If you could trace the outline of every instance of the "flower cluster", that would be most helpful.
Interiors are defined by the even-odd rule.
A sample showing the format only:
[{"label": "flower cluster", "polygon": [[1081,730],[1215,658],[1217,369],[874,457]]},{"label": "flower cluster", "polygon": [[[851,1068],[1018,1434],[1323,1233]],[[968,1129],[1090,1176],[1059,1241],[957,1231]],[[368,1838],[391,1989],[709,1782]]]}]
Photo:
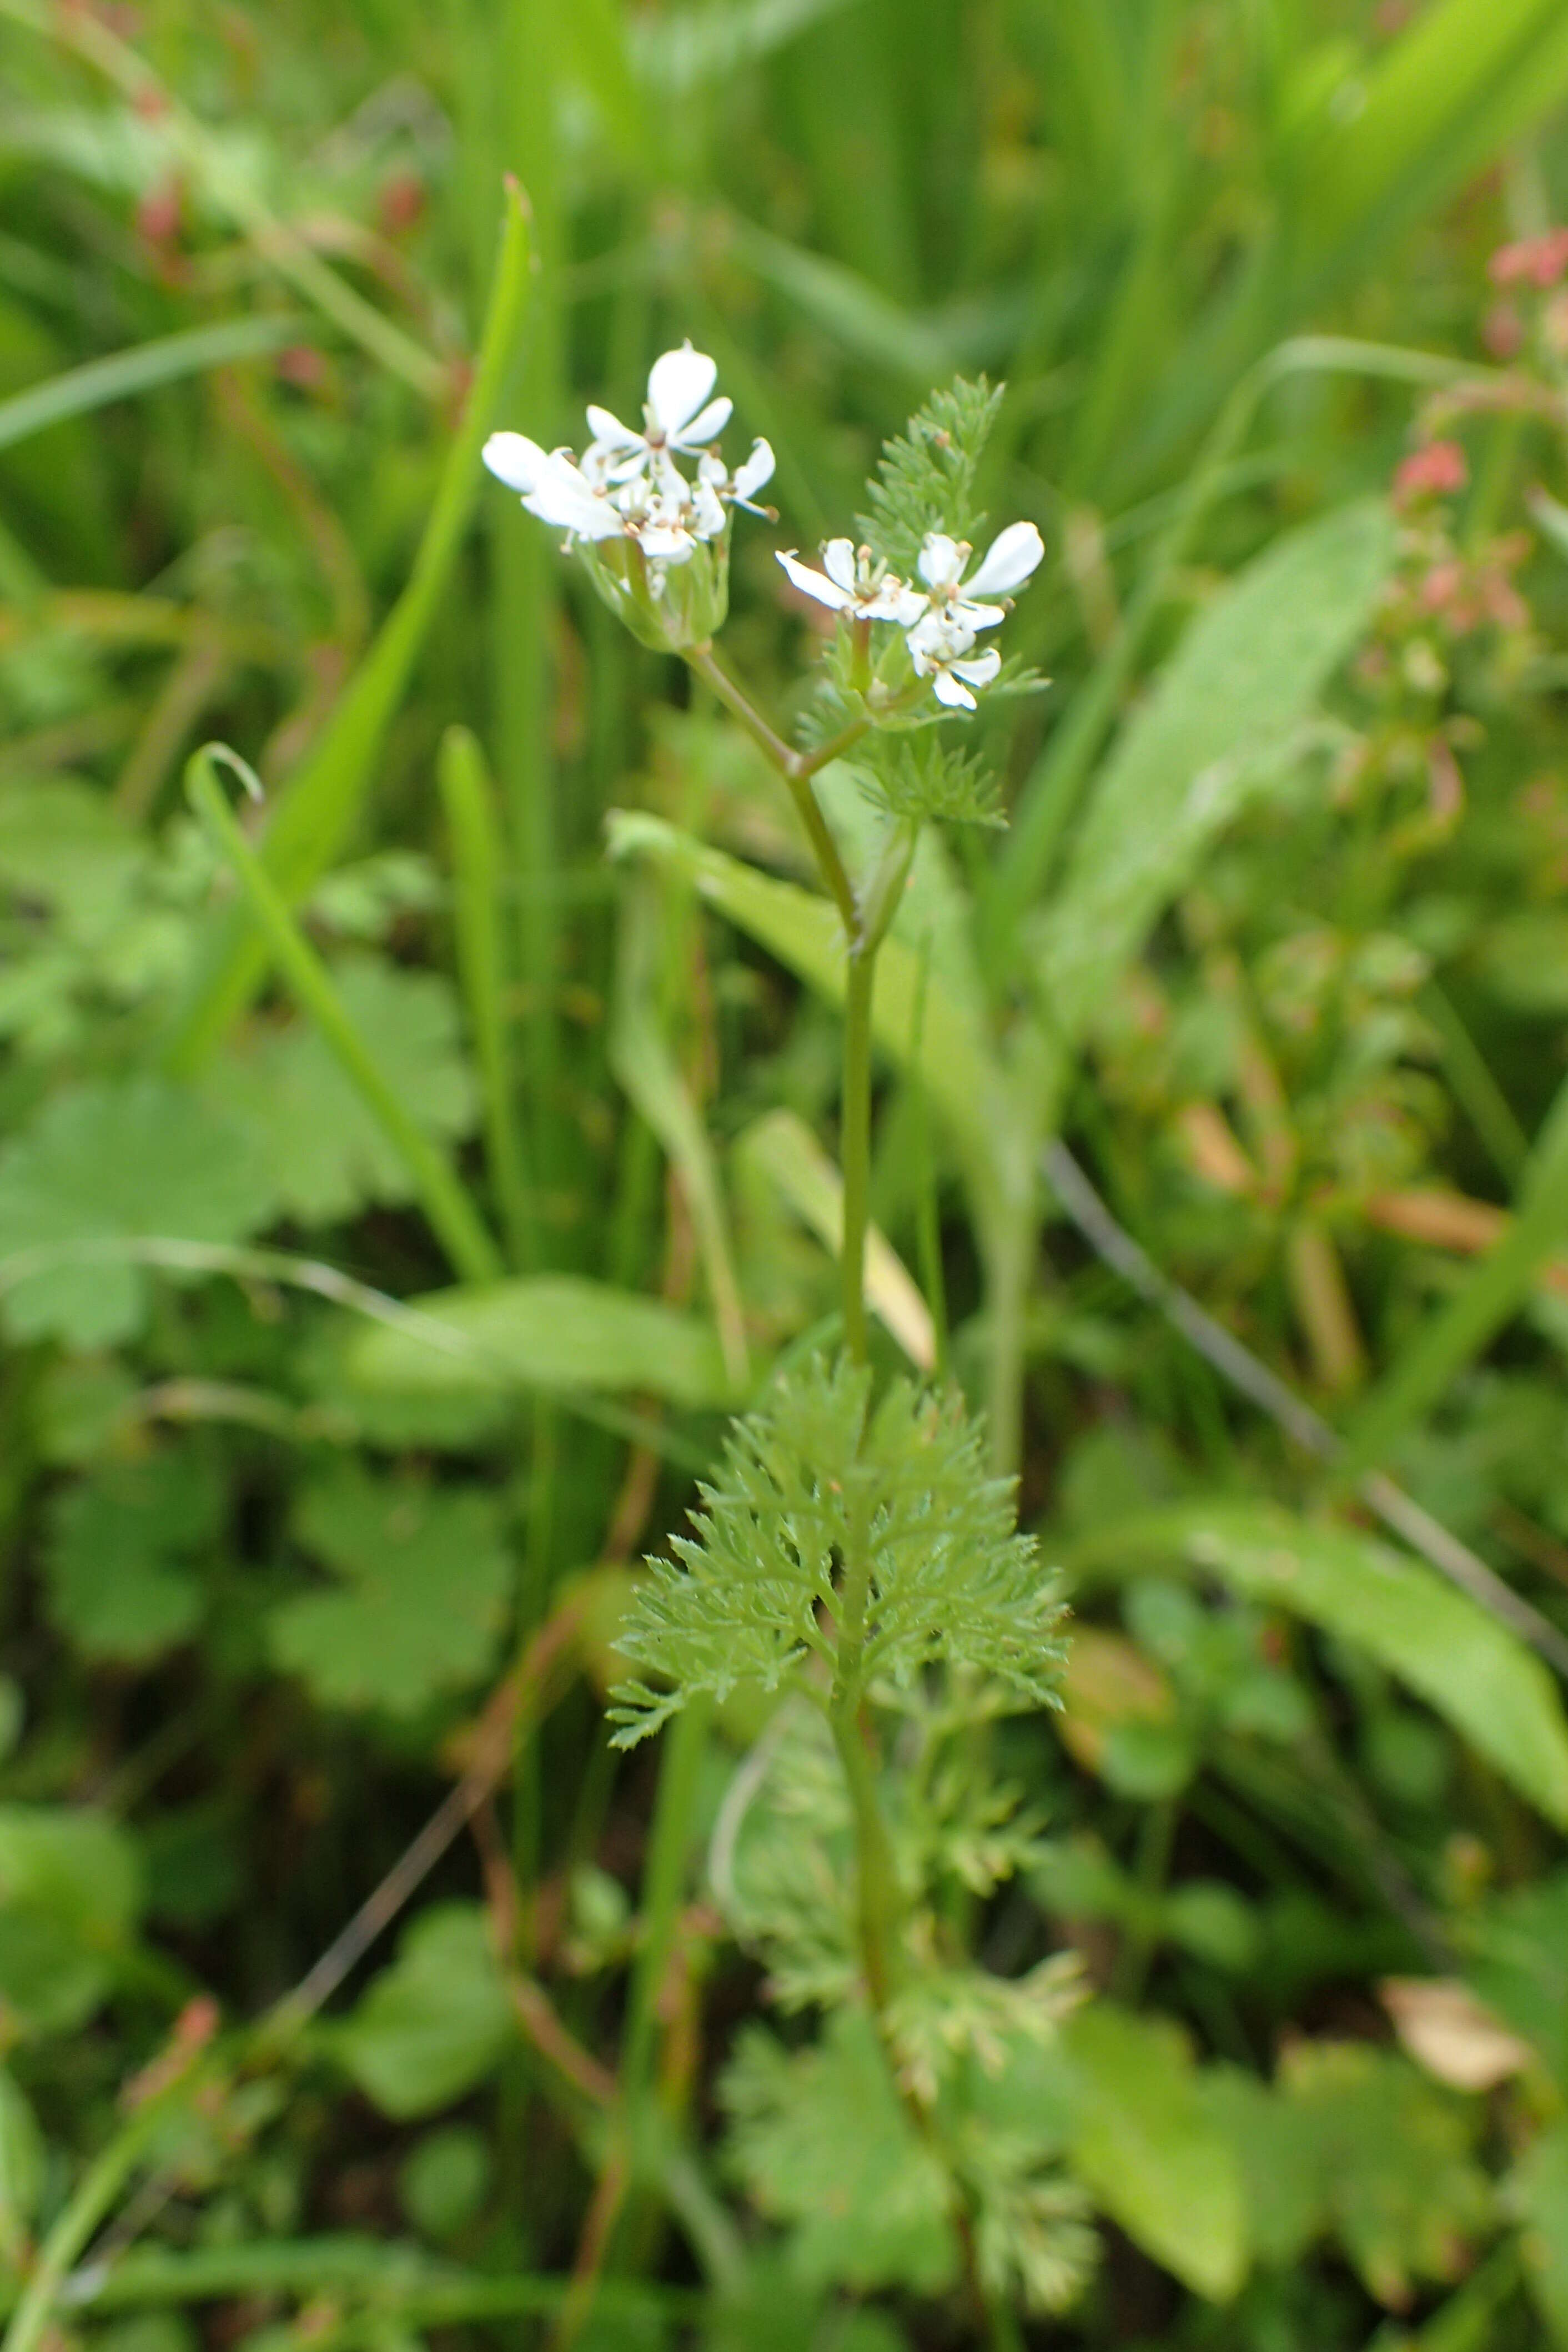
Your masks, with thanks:
[{"label": "flower cluster", "polygon": [[917,677],[931,678],[936,698],[950,709],[975,709],[975,689],[992,682],[1001,668],[1001,657],[994,646],[974,652],[979,633],[997,626],[1005,616],[1005,605],[983,599],[1007,595],[1026,583],[1043,557],[1043,542],[1035,524],[1024,520],[1004,530],[973,572],[965,577],[973,551],[968,543],[934,530],[925,537],[917,562],[920,584],[904,581],[873,562],[868,547],[856,550],[847,537],[826,541],[821,572],[801,562],[795,550],[777,556],[795,587],[855,623],[889,623],[903,632],[909,657]]},{"label": "flower cluster", "polygon": [[[754,501],[775,468],[773,450],[763,438],[732,473],[716,446],[731,415],[731,401],[714,394],[716,363],[688,342],[659,356],[650,372],[640,430],[595,404],[585,410],[592,437],[580,458],[566,447],[549,452],[520,432],[493,433],[484,446],[484,462],[535,517],[565,534],[565,549],[580,555],[598,592],[641,641],[661,650],[687,652],[705,646],[727,615],[729,531],[735,507],[776,520]],[[1040,533],[1031,521],[1005,528],[973,571],[969,541],[926,522],[935,513],[952,519],[946,478],[923,444],[904,452],[898,485],[912,507],[908,580],[846,536],[826,541],[820,572],[789,550],[777,557],[795,588],[843,616],[857,631],[857,667],[869,685],[873,625],[888,630],[876,659],[878,696],[868,724],[903,723],[928,679],[938,701],[950,710],[975,710],[977,691],[998,677],[1002,656],[977,640],[1005,619],[1006,599],[1027,582],[1044,555]],[[966,485],[995,401],[987,394],[968,436]],[[951,457],[960,436],[925,418],[926,437]]]},{"label": "flower cluster", "polygon": [[[687,343],[660,356],[651,369],[641,431],[593,404],[585,412],[593,437],[580,460],[567,448],[548,452],[523,434],[503,431],[489,436],[483,454],[488,469],[518,493],[527,511],[566,533],[566,547],[580,551],[602,596],[643,642],[674,651],[706,641],[726,616],[730,514],[736,505],[763,515],[754,499],[773,474],[773,452],[762,439],[732,474],[715,446],[732,412],[728,397],[712,397],[716,362]],[[682,471],[679,458],[696,461],[692,475]]]}]

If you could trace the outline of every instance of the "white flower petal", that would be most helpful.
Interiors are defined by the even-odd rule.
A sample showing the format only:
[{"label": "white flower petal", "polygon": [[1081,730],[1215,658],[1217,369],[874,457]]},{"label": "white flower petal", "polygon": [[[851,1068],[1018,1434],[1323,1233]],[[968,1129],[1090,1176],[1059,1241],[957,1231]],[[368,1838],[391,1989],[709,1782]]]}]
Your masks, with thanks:
[{"label": "white flower petal", "polygon": [[955,616],[939,606],[926,605],[908,634],[911,653],[945,662],[967,654],[974,643],[974,634]]},{"label": "white flower petal", "polygon": [[976,688],[990,684],[1001,668],[1001,656],[994,647],[973,658],[956,661],[952,666],[952,674]]},{"label": "white flower petal", "polygon": [[665,352],[654,364],[648,378],[648,404],[658,426],[668,437],[680,433],[710,396],[716,378],[716,362],[710,357],[694,351],[689,340],[680,349]]},{"label": "white flower petal", "polygon": [[853,597],[857,588],[856,550],[850,539],[847,536],[832,539],[823,545],[823,566],[829,579],[845,592],[847,599]]},{"label": "white flower petal", "polygon": [[538,444],[523,435],[510,431],[491,433],[483,446],[482,457],[487,468],[508,487],[522,494],[533,489],[552,462],[549,456]]},{"label": "white flower petal", "polygon": [[1005,528],[994,541],[974,574],[965,583],[966,595],[1005,594],[1022,585],[1041,562],[1045,551],[1040,532],[1032,521],[1021,521]]},{"label": "white flower petal", "polygon": [[729,421],[734,404],[728,396],[721,396],[712,401],[679,431],[679,442],[683,447],[693,448],[716,439]]},{"label": "white flower petal", "polygon": [[896,579],[889,579],[884,585],[874,605],[868,608],[872,618],[893,620],[907,630],[912,630],[930,610],[929,601],[921,592]]},{"label": "white flower petal", "polygon": [[919,569],[921,576],[932,589],[956,588],[962,572],[964,558],[959,543],[947,534],[933,532],[927,535],[919,556]]},{"label": "white flower petal", "polygon": [[725,527],[725,510],[713,486],[705,481],[698,484],[693,499],[695,520],[692,527],[698,536],[703,539],[712,539],[721,535]]},{"label": "white flower petal", "polygon": [[966,598],[959,601],[950,609],[952,622],[972,633],[997,625],[1006,617],[1004,607],[970,603]]},{"label": "white flower petal", "polygon": [[679,564],[688,562],[695,552],[696,541],[689,531],[678,525],[657,523],[646,528],[639,536],[639,542],[646,556],[652,562]]},{"label": "white flower petal", "polygon": [[597,447],[603,452],[639,449],[644,446],[644,436],[624,425],[612,412],[590,404],[585,412],[588,424]]},{"label": "white flower petal", "polygon": [[937,698],[949,708],[973,710],[977,709],[975,698],[966,687],[952,672],[938,669],[933,677],[933,689]]},{"label": "white flower petal", "polygon": [[801,592],[836,611],[841,611],[853,601],[850,595],[825,575],[801,562],[794,551],[777,552],[777,559],[794,585]]},{"label": "white flower petal", "polygon": [[734,498],[743,502],[749,499],[771,479],[775,468],[774,454],[768,441],[760,437],[754,442],[752,453],[737,470],[732,486]]}]

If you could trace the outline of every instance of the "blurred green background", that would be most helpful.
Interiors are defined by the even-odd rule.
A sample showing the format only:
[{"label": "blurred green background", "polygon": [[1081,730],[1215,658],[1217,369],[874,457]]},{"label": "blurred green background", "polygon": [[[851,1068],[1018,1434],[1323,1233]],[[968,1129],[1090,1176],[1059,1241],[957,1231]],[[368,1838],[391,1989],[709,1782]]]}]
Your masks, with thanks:
[{"label": "blurred green background", "polygon": [[[1223,2352],[1482,2352],[1568,2342],[1568,1734],[1554,1679],[1568,1651],[1568,16],[1559,0],[360,0],[0,1],[0,2285],[16,2351],[455,2343],[868,2352],[974,2342],[847,2040],[784,2029],[803,2070],[745,2117],[732,2053],[764,1990],[713,1906],[707,1840],[758,1720],[612,1759],[600,1706],[632,1561],[678,1526],[731,1404],[833,1312],[819,1191],[835,1129],[837,1014],[793,919],[689,845],[801,880],[788,801],[679,666],[637,648],[476,458],[489,425],[580,445],[585,400],[635,417],[651,359],[689,336],[776,459],[777,530],[741,519],[726,647],[784,724],[799,717],[813,628],[772,558],[848,527],[882,439],[955,373],[1006,385],[982,486],[995,520],[1035,520],[1048,554],[1008,634],[1051,683],[975,720],[1012,823],[951,841],[920,902],[930,1036],[884,1037],[874,1203],[1047,1543],[1080,1579],[1067,1727],[1004,1726],[994,1756],[1044,1825],[1016,1884],[954,1926],[1001,1975],[1071,1948],[1096,1992],[1066,2071],[1021,2080],[1012,2127],[1078,2184],[1100,2253],[1071,2307],[1015,2340]],[[1060,1133],[1152,1257],[1351,1438],[1349,1471],[1315,1465],[1096,1257],[1037,1173]],[[206,739],[232,744],[267,787],[245,822],[307,961],[270,967],[181,774]],[[142,2131],[120,2086],[208,2029],[210,1996],[230,2026],[207,2092]],[[1429,1516],[1390,1567],[1351,1490],[1372,1469]],[[444,1828],[383,1916],[334,1942],[438,1805]],[[607,2118],[647,2110],[671,2136],[628,2192]],[[605,863],[612,808],[681,828],[658,856]],[[391,1125],[331,1045],[331,1004],[395,1100]],[[462,1344],[442,1360],[402,1310],[436,1293]]]}]

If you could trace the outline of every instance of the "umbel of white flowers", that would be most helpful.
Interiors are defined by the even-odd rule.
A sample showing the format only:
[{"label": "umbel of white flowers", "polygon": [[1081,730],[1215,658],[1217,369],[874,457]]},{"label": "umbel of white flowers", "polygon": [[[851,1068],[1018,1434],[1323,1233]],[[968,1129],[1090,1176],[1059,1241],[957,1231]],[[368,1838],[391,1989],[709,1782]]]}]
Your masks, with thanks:
[{"label": "umbel of white flowers", "polygon": [[[524,435],[505,431],[489,436],[482,453],[489,470],[521,495],[525,509],[565,533],[565,548],[580,552],[598,592],[641,641],[659,650],[679,651],[710,640],[727,615],[730,521],[735,506],[774,520],[753,500],[773,474],[774,457],[766,440],[756,439],[750,456],[731,475],[715,446],[732,412],[729,398],[711,398],[716,362],[687,343],[660,356],[650,372],[641,431],[593,404],[585,412],[593,437],[580,460],[565,448],[547,452]],[[678,457],[695,462],[691,475],[682,471]]]},{"label": "umbel of white flowers", "polygon": [[1043,541],[1035,524],[1024,520],[1003,530],[975,571],[965,580],[971,546],[938,530],[927,534],[917,560],[921,586],[901,580],[873,562],[870,551],[841,537],[826,542],[820,572],[802,562],[795,551],[780,552],[777,559],[796,588],[855,622],[891,624],[904,632],[910,659],[918,677],[930,677],[936,698],[951,709],[973,710],[977,707],[973,689],[989,684],[1000,671],[1002,658],[994,646],[974,654],[978,633],[997,626],[1005,617],[1005,605],[977,600],[1007,595],[1026,583],[1043,557]]},{"label": "umbel of white flowers", "polygon": [[[593,437],[580,459],[565,447],[550,452],[515,431],[489,436],[482,454],[489,470],[520,494],[525,509],[565,534],[564,548],[581,555],[598,592],[641,641],[659,650],[681,651],[707,643],[727,616],[729,536],[735,507],[776,520],[754,499],[774,472],[773,451],[759,437],[747,459],[731,474],[717,448],[733,404],[713,394],[716,363],[688,342],[661,355],[650,372],[640,431],[595,404],[585,411]],[[976,691],[996,677],[1002,659],[993,646],[975,652],[978,636],[1005,618],[1005,598],[1027,582],[1045,552],[1037,526],[1018,521],[1003,530],[973,572],[970,545],[937,530],[926,535],[917,562],[918,582],[895,577],[845,536],[826,541],[819,572],[788,550],[777,558],[796,588],[867,630],[880,623],[900,634],[915,678],[930,678],[936,698],[951,709],[974,710]]]}]

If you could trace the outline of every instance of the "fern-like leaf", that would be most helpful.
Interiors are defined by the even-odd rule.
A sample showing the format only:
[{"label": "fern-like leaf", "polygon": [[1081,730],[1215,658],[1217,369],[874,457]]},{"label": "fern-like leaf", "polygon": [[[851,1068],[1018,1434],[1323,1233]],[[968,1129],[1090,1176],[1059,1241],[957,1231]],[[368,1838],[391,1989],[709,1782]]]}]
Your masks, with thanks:
[{"label": "fern-like leaf", "polygon": [[632,1745],[700,1691],[722,1698],[743,1683],[775,1690],[813,1654],[835,1664],[841,1570],[854,1542],[866,1541],[870,1550],[870,1603],[866,1625],[865,1668],[893,1691],[910,1687],[927,1664],[966,1664],[1003,1683],[1026,1704],[1055,1705],[1062,1658],[1060,1580],[1015,1528],[1011,1483],[987,1474],[982,1436],[958,1401],[896,1381],[873,1408],[869,1372],[843,1360],[830,1367],[818,1360],[776,1388],[763,1410],[736,1424],[726,1444],[721,1483],[703,1486],[695,1533],[674,1543],[675,1559],[654,1562],[619,1642],[639,1677],[614,1694],[617,1744]]},{"label": "fern-like leaf", "polygon": [[904,434],[887,441],[875,477],[868,483],[868,512],[857,520],[858,536],[900,577],[910,577],[926,534],[935,530],[973,542],[985,519],[974,505],[977,468],[1002,400],[1002,390],[982,377],[973,382],[959,377],[950,388],[935,393],[910,419]]}]

